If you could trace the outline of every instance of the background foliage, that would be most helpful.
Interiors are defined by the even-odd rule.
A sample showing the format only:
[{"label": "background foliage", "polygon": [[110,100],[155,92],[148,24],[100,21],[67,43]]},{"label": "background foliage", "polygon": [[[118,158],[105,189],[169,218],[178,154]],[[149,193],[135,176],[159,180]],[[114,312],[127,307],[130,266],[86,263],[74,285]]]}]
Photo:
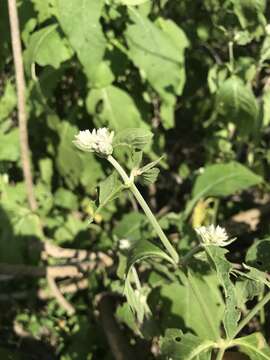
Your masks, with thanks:
[{"label": "background foliage", "polygon": [[[21,166],[16,108],[17,103],[6,0],[1,3],[0,22],[0,197],[0,263],[38,266],[60,264],[56,259],[42,260],[40,250],[32,244],[44,238],[44,234],[50,243],[58,246],[107,253],[114,261],[108,270],[101,267],[87,274],[88,288],[66,296],[76,309],[75,315],[68,316],[53,297],[43,301],[37,296],[39,290],[47,287],[45,279],[1,277],[0,353],[3,358],[85,359],[112,359],[104,333],[104,324],[98,318],[97,297],[105,292],[114,295],[112,302],[120,331],[125,330],[126,341],[146,359],[162,356],[180,359],[178,353],[186,354],[175,339],[184,337],[192,348],[199,338],[213,340],[220,331],[220,323],[225,304],[219,289],[220,284],[230,293],[231,280],[222,278],[222,274],[229,271],[228,263],[216,264],[218,277],[204,268],[204,264],[195,264],[189,275],[189,286],[184,278],[176,282],[164,264],[151,262],[138,268],[143,284],[143,290],[152,315],[140,328],[123,295],[123,268],[127,258],[126,251],[119,249],[122,239],[134,242],[155,237],[144,216],[124,193],[95,214],[98,184],[112,173],[107,163],[91,154],[80,153],[71,143],[78,130],[105,126],[116,131],[128,128],[140,128],[153,131],[153,142],[145,150],[145,160],[154,161],[165,155],[159,163],[160,173],[156,183],[138,185],[181,255],[189,250],[196,242],[192,227],[216,221],[227,226],[230,233],[238,236],[237,242],[230,246],[228,256],[231,262],[244,262],[264,272],[269,270],[269,222],[264,220],[269,211],[269,161],[270,88],[269,75],[270,43],[269,5],[263,0],[146,1],[140,0],[28,0],[18,2],[27,90],[28,125],[35,193],[38,203],[38,213],[32,213],[28,207]],[[252,290],[239,282],[229,300],[235,312],[225,325],[226,333],[232,332],[240,309],[244,314],[262,293],[262,289]],[[269,339],[269,312],[267,308],[243,332],[243,336],[258,331]],[[211,310],[211,335],[195,291],[200,294]],[[120,148],[117,157],[130,168],[126,152]],[[245,349],[244,341],[257,345],[254,333],[248,340],[239,340],[240,349]],[[267,359],[269,355],[254,355],[249,349],[242,351],[254,359]],[[214,250],[209,256],[215,261],[217,255]],[[161,346],[156,345],[161,335],[163,339]],[[93,223],[88,222],[95,213]]]}]

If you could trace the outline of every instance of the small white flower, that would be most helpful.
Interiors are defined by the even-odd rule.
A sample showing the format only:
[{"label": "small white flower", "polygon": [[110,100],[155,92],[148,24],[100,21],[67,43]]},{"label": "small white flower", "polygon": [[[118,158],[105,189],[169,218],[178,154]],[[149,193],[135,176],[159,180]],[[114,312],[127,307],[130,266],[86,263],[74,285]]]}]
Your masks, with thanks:
[{"label": "small white flower", "polygon": [[225,229],[219,226],[219,225],[215,227],[213,224],[209,226],[206,226],[208,227],[203,226],[196,228],[195,229],[196,232],[204,245],[214,245],[223,247],[226,246],[231,243],[235,240],[235,238],[231,239],[229,239],[229,237]]},{"label": "small white flower", "polygon": [[93,131],[88,130],[80,131],[79,134],[75,135],[75,139],[73,142],[80,150],[88,152],[95,152],[100,155],[104,155],[107,156],[113,153],[112,139],[113,141],[114,131],[110,132],[107,128],[102,128],[98,129],[93,129]]},{"label": "small white flower", "polygon": [[128,239],[121,239],[119,242],[119,248],[122,250],[126,250],[130,249],[131,245],[131,241]]}]

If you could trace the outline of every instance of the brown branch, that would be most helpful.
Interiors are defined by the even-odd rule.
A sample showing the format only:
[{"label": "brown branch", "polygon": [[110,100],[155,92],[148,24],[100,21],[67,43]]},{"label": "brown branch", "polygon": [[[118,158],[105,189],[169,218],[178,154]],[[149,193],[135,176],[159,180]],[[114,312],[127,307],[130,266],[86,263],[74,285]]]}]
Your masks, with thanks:
[{"label": "brown branch", "polygon": [[57,301],[60,306],[70,315],[72,315],[75,313],[75,309],[65,298],[59,289],[55,281],[55,280],[54,276],[50,275],[49,271],[47,274],[47,282],[51,292],[54,297]]},{"label": "brown branch", "polygon": [[81,277],[86,272],[92,270],[96,267],[96,263],[91,261],[89,262],[84,262],[76,264],[68,265],[60,265],[43,267],[27,265],[14,265],[10,264],[0,263],[0,275],[8,275],[14,277],[25,277],[23,276],[32,277],[46,277],[48,273],[49,275],[55,278],[75,277]]},{"label": "brown branch", "polygon": [[22,165],[27,194],[28,201],[30,209],[34,212],[37,208],[37,205],[34,193],[32,175],[31,171],[30,156],[29,145],[28,141],[27,120],[25,101],[25,83],[21,44],[20,37],[20,32],[18,14],[16,4],[16,0],[8,0],[9,17],[12,46],[13,55],[15,71],[17,93],[18,103],[18,114],[19,130],[20,144]]},{"label": "brown branch", "polygon": [[[84,290],[88,288],[88,280],[85,278],[81,279],[71,279],[76,282],[74,282],[69,284],[61,284],[61,282],[57,284],[58,287],[62,294],[72,294],[77,292],[78,291]],[[13,300],[23,300],[29,297],[30,292],[26,290],[22,290],[24,291],[17,291],[9,293],[1,293],[0,296],[0,302],[9,302]],[[49,299],[53,296],[52,295],[47,289],[38,289],[37,293],[36,294],[39,299],[44,301]]]}]

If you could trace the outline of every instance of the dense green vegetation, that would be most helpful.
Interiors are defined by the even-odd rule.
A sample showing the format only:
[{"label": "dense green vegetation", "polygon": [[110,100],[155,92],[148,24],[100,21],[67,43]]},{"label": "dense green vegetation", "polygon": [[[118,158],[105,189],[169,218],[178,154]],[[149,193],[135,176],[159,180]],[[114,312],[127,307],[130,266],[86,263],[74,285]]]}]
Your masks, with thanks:
[{"label": "dense green vegetation", "polygon": [[[269,4],[262,0],[17,0],[25,80],[27,123],[33,188],[27,181],[25,170],[27,154],[19,139],[23,142],[17,95],[24,87],[17,88],[12,47],[8,7],[13,0],[3,0],[0,6],[0,329],[0,359],[59,359],[64,360],[125,359],[222,360],[225,352],[240,352],[252,360],[270,360],[269,274],[270,270],[269,210],[270,142],[270,86],[269,75],[270,43]],[[79,151],[73,142],[80,130],[105,128],[114,131],[112,154]],[[229,237],[221,228],[207,227],[213,224],[225,227]]]}]

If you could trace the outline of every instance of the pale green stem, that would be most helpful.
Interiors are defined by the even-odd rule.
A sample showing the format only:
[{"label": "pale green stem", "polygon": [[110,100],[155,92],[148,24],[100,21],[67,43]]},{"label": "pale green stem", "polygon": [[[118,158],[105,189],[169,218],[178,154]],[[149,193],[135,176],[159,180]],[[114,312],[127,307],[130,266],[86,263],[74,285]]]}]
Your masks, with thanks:
[{"label": "pale green stem", "polygon": [[154,215],[146,202],[139,191],[134,183],[133,179],[130,179],[126,172],[113,156],[109,155],[107,159],[114,167],[118,172],[122,178],[124,182],[129,188],[145,213],[149,221],[155,230],[161,241],[174,261],[178,264],[179,257],[176,251],[171,244],[167,237],[163,231]]},{"label": "pale green stem", "polygon": [[221,348],[220,348],[217,355],[216,360],[223,360],[223,359],[225,352],[226,349],[223,347]]},{"label": "pale green stem", "polygon": [[193,248],[182,258],[181,263],[182,266],[186,266],[189,261],[194,255],[202,250],[203,250],[203,246],[200,244],[197,245]]},{"label": "pale green stem", "polygon": [[247,325],[250,321],[270,300],[270,290],[258,303],[247,315],[238,325],[238,326],[232,337],[233,338],[235,338],[238,333]]},{"label": "pale green stem", "polygon": [[233,47],[233,43],[231,40],[228,45],[229,47],[229,54],[230,68],[232,74],[234,71],[234,60]]}]

